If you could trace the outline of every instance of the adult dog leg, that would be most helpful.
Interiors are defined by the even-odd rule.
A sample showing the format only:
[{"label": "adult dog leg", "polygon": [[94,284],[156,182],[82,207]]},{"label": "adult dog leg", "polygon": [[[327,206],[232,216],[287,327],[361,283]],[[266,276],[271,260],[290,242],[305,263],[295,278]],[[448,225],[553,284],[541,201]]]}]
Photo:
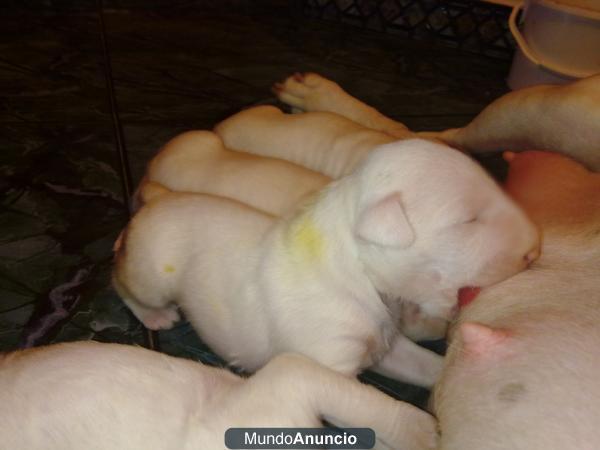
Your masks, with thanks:
[{"label": "adult dog leg", "polygon": [[385,116],[374,108],[353,97],[342,89],[338,84],[315,73],[295,73],[283,82],[274,84],[273,90],[281,101],[292,106],[297,110],[304,112],[317,111],[331,112],[343,116],[360,124],[365,127],[386,133],[398,139],[409,138],[414,134],[404,125]]},{"label": "adult dog leg", "polygon": [[475,119],[464,128],[452,129],[437,133],[419,133],[421,137],[437,138],[453,146],[473,153],[501,151],[548,150],[562,153],[580,161],[593,170],[600,170],[600,153],[597,146],[600,141],[600,75],[596,75],[565,86],[542,85],[511,92],[493,102],[480,113]]}]

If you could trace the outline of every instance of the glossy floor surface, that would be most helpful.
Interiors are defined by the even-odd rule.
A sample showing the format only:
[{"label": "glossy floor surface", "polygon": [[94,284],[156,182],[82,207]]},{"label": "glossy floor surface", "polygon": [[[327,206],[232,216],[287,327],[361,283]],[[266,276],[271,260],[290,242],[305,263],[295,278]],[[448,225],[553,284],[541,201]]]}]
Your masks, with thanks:
[{"label": "glossy floor surface", "polygon": [[[427,42],[417,42],[342,25],[302,18],[280,1],[271,6],[253,7],[251,2],[109,2],[99,11],[94,2],[14,2],[4,5],[0,15],[0,184],[2,191],[0,219],[0,351],[69,340],[94,339],[107,342],[144,343],[144,331],[109,286],[113,242],[128,219],[126,191],[138,182],[148,161],[168,139],[185,130],[211,128],[215,123],[246,106],[277,102],[269,86],[296,71],[315,71],[341,83],[349,92],[416,130],[439,129],[465,124],[489,102],[504,93],[509,62],[459,52]],[[174,330],[159,333],[158,341],[161,351],[214,363],[217,359],[200,343],[188,325],[182,322]],[[368,379],[394,395],[422,404],[427,393],[368,375]],[[111,109],[110,81],[115,86]],[[105,37],[108,55],[102,50]]]}]

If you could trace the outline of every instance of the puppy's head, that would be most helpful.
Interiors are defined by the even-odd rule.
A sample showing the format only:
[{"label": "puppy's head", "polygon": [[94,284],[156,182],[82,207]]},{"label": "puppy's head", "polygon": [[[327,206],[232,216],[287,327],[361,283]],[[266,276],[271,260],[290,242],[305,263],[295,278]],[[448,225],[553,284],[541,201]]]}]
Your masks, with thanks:
[{"label": "puppy's head", "polygon": [[501,281],[524,269],[539,253],[539,238],[537,230],[520,209],[503,192],[481,167],[465,155],[444,145],[422,140],[414,139],[385,145],[376,149],[356,172],[357,188],[356,218],[354,232],[358,243],[359,255],[368,274],[379,291],[390,298],[402,297],[419,305],[429,315],[450,318],[455,310],[458,290],[467,286],[485,287]]}]

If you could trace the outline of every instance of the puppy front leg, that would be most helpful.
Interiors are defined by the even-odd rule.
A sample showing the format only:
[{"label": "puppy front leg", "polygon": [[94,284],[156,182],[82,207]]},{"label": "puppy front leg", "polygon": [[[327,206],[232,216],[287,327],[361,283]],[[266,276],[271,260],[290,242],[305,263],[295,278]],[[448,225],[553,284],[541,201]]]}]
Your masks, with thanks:
[{"label": "puppy front leg", "polygon": [[395,339],[390,349],[378,363],[370,369],[374,371],[388,377],[428,388],[430,388],[437,382],[443,366],[443,357],[433,352],[418,345],[402,334],[398,334]]},{"label": "puppy front leg", "polygon": [[[276,403],[280,411],[278,417],[284,417],[281,410],[285,402],[292,404],[295,412],[304,411],[305,417],[323,419],[338,427],[364,427],[374,429],[378,441],[374,448],[381,449],[426,450],[436,448],[437,441],[436,420],[428,413],[408,403],[395,400],[373,387],[360,382],[353,376],[346,376],[303,356],[295,354],[282,354],[275,357],[248,382],[248,386],[255,392],[264,385],[271,399],[283,395],[286,401]],[[303,423],[311,423],[305,418]]]},{"label": "puppy front leg", "polygon": [[240,112],[218,124],[214,130],[222,139],[226,147],[237,151],[278,158],[291,162],[321,173],[329,177],[337,178],[348,173],[375,147],[395,140],[390,135],[370,129],[339,115],[326,112],[313,112],[302,114],[285,114],[277,108],[270,106],[258,106]]},{"label": "puppy front leg", "polygon": [[352,378],[347,378],[332,372],[328,378],[316,373],[313,378],[320,381],[318,391],[315,399],[322,417],[329,422],[339,427],[369,427],[375,431],[377,440],[374,448],[380,450],[389,449],[422,450],[436,448],[437,440],[436,421],[431,415],[407,403],[395,400],[379,391],[371,386],[365,385]]}]

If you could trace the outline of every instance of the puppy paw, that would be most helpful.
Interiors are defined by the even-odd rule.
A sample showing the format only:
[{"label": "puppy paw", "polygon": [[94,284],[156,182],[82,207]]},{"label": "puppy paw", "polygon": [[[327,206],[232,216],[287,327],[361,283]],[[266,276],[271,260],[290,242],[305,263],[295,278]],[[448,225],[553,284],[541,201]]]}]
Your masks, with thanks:
[{"label": "puppy paw", "polygon": [[151,330],[164,330],[172,328],[175,323],[180,320],[180,316],[175,306],[166,308],[146,311],[140,318],[145,327]]},{"label": "puppy paw", "polygon": [[325,103],[333,101],[336,95],[345,95],[345,92],[335,83],[315,73],[295,73],[281,83],[275,83],[272,89],[279,100],[291,106],[294,113],[310,111],[327,111],[331,108]]}]

